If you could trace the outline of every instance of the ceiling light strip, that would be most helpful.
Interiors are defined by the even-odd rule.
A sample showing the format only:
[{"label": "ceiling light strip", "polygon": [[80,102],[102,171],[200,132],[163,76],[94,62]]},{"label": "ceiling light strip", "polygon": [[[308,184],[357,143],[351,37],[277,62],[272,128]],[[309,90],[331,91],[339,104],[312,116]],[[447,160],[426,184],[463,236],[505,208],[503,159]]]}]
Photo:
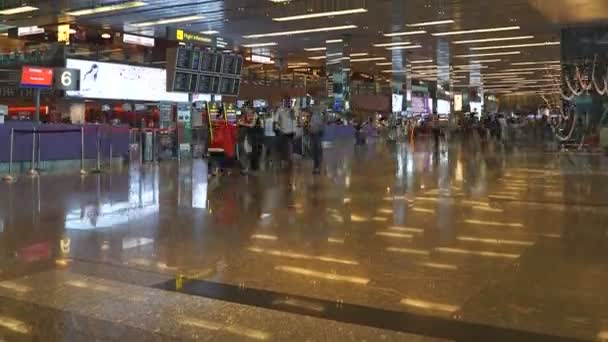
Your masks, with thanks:
[{"label": "ceiling light strip", "polygon": [[478,57],[497,56],[514,55],[518,55],[522,53],[519,51],[506,51],[506,52],[486,53],[478,54],[474,54],[456,55],[453,57],[458,58],[474,58]]},{"label": "ceiling light strip", "polygon": [[406,26],[411,27],[429,26],[440,25],[450,24],[454,23],[454,20],[448,19],[450,20],[443,20],[433,21],[414,23],[410,24],[406,24]]},{"label": "ceiling light strip", "polygon": [[131,26],[136,27],[146,27],[151,26],[168,24],[184,22],[191,21],[195,21],[205,19],[206,17],[202,15],[192,15],[190,16],[178,17],[162,19],[154,21],[149,21],[131,24]]},{"label": "ceiling light strip", "polygon": [[394,46],[409,45],[412,43],[410,42],[393,42],[391,43],[381,43],[373,44],[374,47],[387,47]]},{"label": "ceiling light strip", "polygon": [[424,34],[428,32],[424,30],[418,30],[416,31],[412,31],[398,32],[388,33],[382,34],[386,37],[393,37],[400,36],[415,35]]},{"label": "ceiling light strip", "polygon": [[414,49],[420,48],[423,46],[419,45],[409,45],[405,46],[397,46],[385,48],[388,50],[397,50]]},{"label": "ceiling light strip", "polygon": [[518,26],[508,26],[506,27],[501,27],[482,29],[461,30],[457,31],[453,31],[434,33],[431,35],[436,36],[448,36],[453,35],[468,34],[479,33],[494,32],[507,31],[514,30],[518,30],[521,28]]},{"label": "ceiling light strip", "polygon": [[364,8],[358,8],[354,9],[344,10],[324,12],[304,14],[300,15],[273,18],[272,20],[281,22],[298,20],[311,19],[325,17],[338,16],[345,15],[362,13],[366,13],[368,10]]},{"label": "ceiling light strip", "polygon": [[272,37],[294,35],[311,33],[324,32],[335,31],[342,30],[355,29],[359,27],[355,25],[341,25],[343,26],[338,26],[322,27],[309,29],[286,31],[275,32],[256,34],[248,35],[244,35],[243,38],[250,39],[254,39],[266,37]]},{"label": "ceiling light strip", "polygon": [[476,47],[472,47],[471,50],[478,51],[488,50],[499,49],[523,48],[530,47],[531,47],[554,46],[562,44],[559,42],[541,42],[541,43],[519,44],[514,45],[492,46]]},{"label": "ceiling light strip", "polygon": [[275,42],[268,42],[266,43],[246,44],[242,47],[251,48],[264,47],[275,46],[279,44]]},{"label": "ceiling light strip", "polygon": [[482,39],[466,40],[454,41],[451,43],[456,44],[469,44],[478,43],[493,42],[502,41],[519,40],[532,39],[535,37],[532,35],[528,35],[526,36],[502,37],[498,38],[490,38]]},{"label": "ceiling light strip", "polygon": [[142,1],[130,1],[123,3],[89,8],[70,11],[67,11],[66,14],[72,16],[83,16],[96,14],[129,9],[141,7],[146,5],[146,3]]}]

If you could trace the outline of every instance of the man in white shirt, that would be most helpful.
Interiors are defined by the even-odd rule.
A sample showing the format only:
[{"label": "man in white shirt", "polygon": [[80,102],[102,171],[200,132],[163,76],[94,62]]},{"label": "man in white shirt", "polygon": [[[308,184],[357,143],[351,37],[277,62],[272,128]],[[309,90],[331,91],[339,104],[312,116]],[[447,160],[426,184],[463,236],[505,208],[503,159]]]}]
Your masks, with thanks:
[{"label": "man in white shirt", "polygon": [[296,129],[296,120],[294,112],[291,109],[281,105],[277,112],[277,117],[280,134],[279,145],[280,143],[280,150],[282,153],[281,160],[290,163],[293,149],[293,139]]},{"label": "man in white shirt", "polygon": [[275,131],[275,120],[272,113],[265,118],[263,123],[264,125],[264,161],[272,165],[275,161],[276,157],[276,139],[277,139]]}]

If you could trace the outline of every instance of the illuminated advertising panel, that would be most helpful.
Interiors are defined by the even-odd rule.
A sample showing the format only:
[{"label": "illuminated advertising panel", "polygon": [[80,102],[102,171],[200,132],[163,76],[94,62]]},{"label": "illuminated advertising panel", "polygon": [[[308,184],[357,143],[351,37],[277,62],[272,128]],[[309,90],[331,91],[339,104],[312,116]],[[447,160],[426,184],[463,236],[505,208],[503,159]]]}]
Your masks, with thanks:
[{"label": "illuminated advertising panel", "polygon": [[22,67],[21,84],[22,87],[45,88],[50,88],[53,83],[53,70],[50,68],[37,67],[27,66]]},{"label": "illuminated advertising panel", "polygon": [[67,95],[71,97],[102,99],[146,101],[188,102],[188,94],[166,92],[166,69],[161,69],[144,67],[121,64],[72,59],[67,59],[66,65],[68,69],[80,69],[80,91],[67,91]]}]

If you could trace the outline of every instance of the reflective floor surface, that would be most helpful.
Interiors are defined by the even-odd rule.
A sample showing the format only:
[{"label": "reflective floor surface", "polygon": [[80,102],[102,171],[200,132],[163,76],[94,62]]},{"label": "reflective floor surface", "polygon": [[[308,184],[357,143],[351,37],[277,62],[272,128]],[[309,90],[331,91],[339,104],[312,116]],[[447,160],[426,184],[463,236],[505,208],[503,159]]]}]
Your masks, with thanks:
[{"label": "reflective floor surface", "polygon": [[415,144],[379,142],[356,148],[349,142],[326,149],[322,176],[312,176],[310,161],[298,160],[292,170],[271,168],[246,177],[233,174],[207,180],[207,163],[200,161],[116,168],[97,175],[48,174],[37,178],[20,177],[14,184],[0,183],[0,340],[15,341],[167,340],[372,341],[511,341],[608,340],[608,158],[598,154],[544,152],[537,148],[505,148],[457,142],[442,145],[439,151],[423,139]]}]

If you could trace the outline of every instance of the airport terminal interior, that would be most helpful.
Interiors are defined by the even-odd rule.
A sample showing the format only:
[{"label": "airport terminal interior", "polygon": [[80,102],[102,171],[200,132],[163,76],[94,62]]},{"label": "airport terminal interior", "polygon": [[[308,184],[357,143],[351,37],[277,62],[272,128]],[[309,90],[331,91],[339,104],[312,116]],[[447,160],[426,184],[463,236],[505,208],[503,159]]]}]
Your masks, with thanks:
[{"label": "airport terminal interior", "polygon": [[0,341],[394,341],[433,342],[608,341],[608,0],[4,0],[0,6]]}]

